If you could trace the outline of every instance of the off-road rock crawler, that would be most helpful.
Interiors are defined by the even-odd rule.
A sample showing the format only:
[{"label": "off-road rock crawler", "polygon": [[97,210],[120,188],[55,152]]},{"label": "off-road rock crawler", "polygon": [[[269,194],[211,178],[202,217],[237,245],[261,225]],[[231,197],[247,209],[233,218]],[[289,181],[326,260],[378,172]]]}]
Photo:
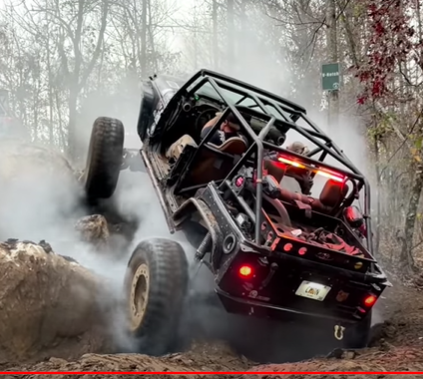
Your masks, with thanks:
[{"label": "off-road rock crawler", "polygon": [[113,194],[116,188],[121,168],[123,158],[124,138],[124,128],[122,122],[116,119],[105,117],[100,117],[95,120],[93,127],[89,145],[87,161],[83,179],[86,194],[89,200],[103,199],[110,198]]},{"label": "off-road rock crawler", "polygon": [[[334,142],[308,118],[304,108],[272,93],[214,72],[201,70],[186,82],[165,76],[150,77],[143,85],[143,96],[138,125],[142,148],[139,152],[155,189],[171,233],[180,230],[188,234],[188,225],[198,225],[196,250],[197,265],[206,265],[214,277],[214,290],[227,312],[284,321],[290,319],[325,330],[338,347],[360,347],[366,345],[369,334],[372,308],[386,287],[391,285],[373,254],[370,214],[370,188],[367,180]],[[230,138],[220,146],[210,143],[212,137],[229,118],[234,116],[242,136]],[[164,338],[159,326],[149,329],[150,318],[143,317],[134,331],[149,330]],[[167,288],[175,292],[183,280],[178,275],[168,276]],[[145,260],[131,260],[130,270],[144,270],[148,265]],[[155,325],[166,324],[168,315],[160,311],[155,318]],[[206,136],[200,132],[212,118],[214,123]],[[152,309],[157,298],[149,295],[146,305]],[[176,318],[177,306],[171,313]]]},{"label": "off-road rock crawler", "polygon": [[159,355],[169,350],[177,334],[179,318],[183,307],[188,278],[187,262],[184,250],[179,243],[168,239],[155,238],[141,242],[134,251],[130,259],[125,279],[125,286],[131,333],[138,339],[141,351],[152,355]]}]

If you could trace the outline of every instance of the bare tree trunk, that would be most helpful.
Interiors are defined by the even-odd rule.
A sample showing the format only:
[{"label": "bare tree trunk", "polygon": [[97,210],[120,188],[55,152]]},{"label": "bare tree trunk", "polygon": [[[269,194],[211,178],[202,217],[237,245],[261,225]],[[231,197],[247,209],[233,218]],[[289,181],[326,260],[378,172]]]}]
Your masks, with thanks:
[{"label": "bare tree trunk", "polygon": [[158,66],[157,56],[155,48],[155,43],[152,23],[153,25],[152,13],[151,6],[151,2],[150,0],[146,0],[147,2],[148,8],[147,6],[148,12],[148,24],[147,28],[148,30],[149,44],[151,52],[151,58],[153,62],[153,67],[155,71],[157,71],[159,67]]},{"label": "bare tree trunk", "polygon": [[343,23],[344,23],[345,33],[346,38],[348,47],[350,51],[351,57],[353,64],[357,67],[359,66],[359,62],[357,52],[357,48],[352,29],[350,21],[350,14],[351,12],[348,6],[347,8],[344,12],[342,19]]},{"label": "bare tree trunk", "polygon": [[[327,37],[327,42],[328,56],[332,64],[338,62],[337,39],[337,31],[336,8],[336,0],[326,0],[327,7],[326,22],[328,26]],[[329,94],[329,127],[331,128],[337,125],[338,121],[339,107],[339,95],[338,90],[332,90]]]},{"label": "bare tree trunk", "polygon": [[219,65],[218,58],[219,53],[218,50],[218,26],[217,11],[218,7],[217,0],[213,0],[212,7],[212,12],[213,40],[213,65],[215,70],[218,70],[218,63]]},{"label": "bare tree trunk", "polygon": [[142,0],[142,15],[141,36],[141,60],[140,64],[141,70],[141,75],[146,78],[147,72],[147,38],[147,13],[148,5],[146,0]]},{"label": "bare tree trunk", "polygon": [[[103,44],[107,23],[107,19],[109,8],[108,0],[103,0],[101,3],[101,12],[102,10],[101,24],[93,54],[85,69],[83,67],[84,60],[83,59],[81,50],[82,30],[85,11],[86,0],[78,0],[78,7],[77,22],[73,44],[75,58],[74,69],[72,73],[73,82],[69,90],[69,98],[68,102],[69,112],[68,139],[68,154],[71,158],[76,160],[80,158],[77,143],[77,133],[76,129],[77,123],[77,103],[79,94],[85,85],[94,68],[95,65],[100,55]],[[66,59],[66,57],[61,59]]]},{"label": "bare tree trunk", "polygon": [[[416,2],[416,13],[418,28],[418,41],[421,42],[422,42],[423,32],[422,27],[421,10],[421,6],[420,1],[422,0],[415,0]],[[418,81],[418,75],[416,70],[416,81]]]},{"label": "bare tree trunk", "polygon": [[49,143],[54,146],[54,135],[53,131],[54,125],[54,111],[53,88],[53,77],[51,64],[50,49],[50,36],[48,36],[47,43],[47,54],[48,76],[48,88],[49,110]]},{"label": "bare tree trunk", "polygon": [[404,228],[402,248],[400,256],[401,263],[408,272],[410,272],[415,269],[415,265],[412,252],[415,225],[418,207],[423,185],[423,164],[419,162],[416,166],[415,174],[413,179],[410,196]]},{"label": "bare tree trunk", "polygon": [[376,223],[375,233],[374,246],[375,251],[378,255],[380,243],[381,211],[381,181],[380,164],[379,149],[377,137],[375,137],[373,147],[374,145],[375,162],[377,187],[376,186],[377,192],[376,194],[377,198]]},{"label": "bare tree trunk", "polygon": [[232,67],[234,63],[235,50],[235,45],[234,40],[235,36],[234,23],[234,0],[227,0],[227,29],[228,37],[227,35],[228,40],[227,49],[227,68],[233,72]]}]

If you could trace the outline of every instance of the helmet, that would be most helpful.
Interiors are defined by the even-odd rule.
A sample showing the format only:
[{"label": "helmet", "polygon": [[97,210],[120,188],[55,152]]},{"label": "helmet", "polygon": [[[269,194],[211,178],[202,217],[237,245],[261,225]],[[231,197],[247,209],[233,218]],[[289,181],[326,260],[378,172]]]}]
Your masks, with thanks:
[{"label": "helmet", "polygon": [[302,142],[296,141],[287,146],[286,149],[294,152],[295,153],[303,155],[307,155],[310,151],[307,146],[305,146]]}]

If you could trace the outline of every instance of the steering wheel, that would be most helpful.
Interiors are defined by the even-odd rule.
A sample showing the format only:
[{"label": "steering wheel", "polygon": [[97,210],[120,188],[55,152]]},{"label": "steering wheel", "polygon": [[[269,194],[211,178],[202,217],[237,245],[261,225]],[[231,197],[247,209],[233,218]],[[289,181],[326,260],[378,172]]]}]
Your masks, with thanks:
[{"label": "steering wheel", "polygon": [[196,119],[195,123],[195,127],[197,131],[201,131],[205,124],[216,116],[215,114],[221,110],[219,108],[208,105],[203,105],[198,107],[197,111],[199,114]]}]

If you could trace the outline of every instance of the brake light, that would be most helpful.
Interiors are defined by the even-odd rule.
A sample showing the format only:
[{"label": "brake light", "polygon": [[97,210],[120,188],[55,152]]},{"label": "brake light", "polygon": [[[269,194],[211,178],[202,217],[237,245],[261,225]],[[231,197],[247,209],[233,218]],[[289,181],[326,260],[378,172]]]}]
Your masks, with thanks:
[{"label": "brake light", "polygon": [[376,303],[377,299],[377,297],[373,295],[370,295],[366,297],[364,301],[364,305],[367,307],[371,307]]},{"label": "brake light", "polygon": [[253,270],[251,266],[245,265],[243,266],[241,266],[239,270],[239,275],[242,277],[246,278],[251,276],[253,272]]},{"label": "brake light", "polygon": [[319,169],[321,170],[317,170],[315,174],[320,175],[340,183],[344,182],[345,179],[346,178],[337,173],[326,170]]},{"label": "brake light", "polygon": [[292,250],[293,246],[291,243],[286,243],[288,244],[285,244],[283,248],[284,250],[284,251],[288,252]]}]

